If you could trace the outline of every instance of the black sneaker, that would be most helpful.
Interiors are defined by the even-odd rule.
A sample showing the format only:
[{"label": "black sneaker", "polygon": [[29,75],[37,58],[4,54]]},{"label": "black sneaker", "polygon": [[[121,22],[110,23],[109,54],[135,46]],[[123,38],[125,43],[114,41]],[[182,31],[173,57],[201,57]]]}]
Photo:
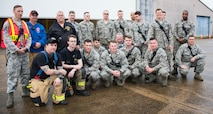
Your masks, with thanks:
[{"label": "black sneaker", "polygon": [[60,101],[60,102],[56,104],[56,103],[53,104],[57,105],[67,105],[68,103],[68,101],[64,100],[62,101]]},{"label": "black sneaker", "polygon": [[91,94],[87,91],[83,90],[76,90],[76,95],[85,96],[89,96]]}]

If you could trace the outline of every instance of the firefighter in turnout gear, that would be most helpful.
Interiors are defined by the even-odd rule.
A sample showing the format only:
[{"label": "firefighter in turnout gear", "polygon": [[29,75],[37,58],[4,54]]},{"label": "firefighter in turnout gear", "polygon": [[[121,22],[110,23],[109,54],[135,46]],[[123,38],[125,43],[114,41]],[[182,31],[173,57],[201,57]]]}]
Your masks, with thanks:
[{"label": "firefighter in turnout gear", "polygon": [[53,103],[57,104],[66,105],[67,103],[67,101],[65,99],[65,92],[66,86],[64,79],[65,74],[66,76],[66,70],[63,69],[60,55],[56,52],[57,46],[57,42],[56,38],[52,37],[48,39],[47,42],[45,46],[45,51],[40,52],[35,58],[33,61],[31,70],[30,74],[31,74],[30,86],[31,84],[30,91],[30,96],[35,106],[44,106],[48,101],[48,93],[49,89],[53,82],[54,89],[53,90],[52,99]]}]

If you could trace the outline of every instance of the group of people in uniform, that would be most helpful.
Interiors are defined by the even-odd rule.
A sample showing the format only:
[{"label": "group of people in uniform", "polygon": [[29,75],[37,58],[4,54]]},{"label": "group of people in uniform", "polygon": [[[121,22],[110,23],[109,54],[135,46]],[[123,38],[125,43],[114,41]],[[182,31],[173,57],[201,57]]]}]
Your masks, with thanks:
[{"label": "group of people in uniform", "polygon": [[[29,19],[27,23],[21,19],[23,13],[23,9],[21,5],[15,5],[13,9],[14,17],[6,20],[3,26],[4,42],[6,46],[7,68],[8,77],[7,86],[8,99],[6,105],[7,109],[13,107],[14,103],[14,98],[13,94],[17,87],[18,79],[21,79],[23,97],[30,96],[35,106],[44,106],[48,101],[48,94],[50,86],[54,86],[52,97],[52,103],[64,105],[68,103],[65,99],[73,94],[87,96],[91,94],[85,89],[87,81],[91,81],[91,89],[97,89],[97,80],[101,79],[105,87],[109,87],[114,83],[118,86],[123,86],[129,76],[134,84],[143,76],[145,83],[159,82],[163,86],[167,86],[167,79],[176,80],[178,72],[178,68],[182,78],[186,78],[190,67],[195,67],[195,74],[194,78],[198,80],[203,81],[201,74],[203,72],[205,63],[204,59],[205,57],[203,50],[199,46],[195,44],[194,25],[188,19],[188,11],[184,10],[182,14],[182,18],[179,22],[175,24],[174,31],[172,31],[172,25],[165,19],[163,9],[155,9],[156,19],[150,24],[143,21],[141,11],[131,12],[131,20],[123,20],[123,10],[117,10],[118,19],[113,21],[109,19],[109,10],[103,10],[103,19],[98,21],[95,28],[94,24],[90,19],[90,12],[85,12],[83,21],[79,23],[75,21],[75,12],[70,10],[68,19],[66,22],[63,11],[57,11],[56,20],[49,28],[47,35],[43,25],[37,22],[38,18],[38,13],[35,9],[30,12]],[[173,46],[174,50],[172,55]],[[174,63],[172,66],[172,60]]]}]

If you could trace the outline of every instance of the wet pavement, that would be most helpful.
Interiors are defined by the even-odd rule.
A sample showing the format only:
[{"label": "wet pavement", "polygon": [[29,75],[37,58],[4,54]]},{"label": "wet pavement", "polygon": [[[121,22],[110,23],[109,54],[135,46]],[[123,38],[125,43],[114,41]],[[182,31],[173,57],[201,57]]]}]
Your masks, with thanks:
[{"label": "wet pavement", "polygon": [[[88,82],[88,90],[90,91],[91,95],[87,97],[74,95],[74,96],[67,98],[69,104],[65,106],[58,105],[54,105],[51,101],[51,95],[49,92],[49,100],[47,105],[43,107],[35,107],[32,102],[30,98],[22,98],[20,84],[17,90],[14,95],[14,107],[9,109],[6,108],[5,104],[7,99],[6,88],[6,83],[7,79],[5,63],[5,55],[4,57],[5,50],[0,49],[0,114],[157,114],[155,113],[164,114],[213,114],[213,73],[212,69],[213,63],[213,49],[212,51],[213,43],[213,39],[205,39],[201,40],[195,40],[205,51],[207,56],[206,59],[206,64],[204,72],[201,74],[205,80],[202,82],[193,79],[194,74],[192,68],[186,79],[182,79],[179,74],[177,81],[168,81],[168,87],[163,87],[159,84],[145,84],[143,78],[139,78],[136,84],[131,83],[128,79],[124,87],[118,87],[114,85],[109,88],[104,88],[102,83],[103,82],[99,81],[98,86],[96,90],[90,90]],[[51,88],[50,92],[53,90]]]}]

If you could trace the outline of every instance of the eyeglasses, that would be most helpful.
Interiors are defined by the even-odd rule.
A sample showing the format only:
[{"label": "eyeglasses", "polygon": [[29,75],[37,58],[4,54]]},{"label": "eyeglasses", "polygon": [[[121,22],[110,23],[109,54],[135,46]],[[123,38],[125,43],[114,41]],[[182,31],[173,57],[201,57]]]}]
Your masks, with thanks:
[{"label": "eyeglasses", "polygon": [[104,13],[104,15],[109,15],[109,13]]}]

